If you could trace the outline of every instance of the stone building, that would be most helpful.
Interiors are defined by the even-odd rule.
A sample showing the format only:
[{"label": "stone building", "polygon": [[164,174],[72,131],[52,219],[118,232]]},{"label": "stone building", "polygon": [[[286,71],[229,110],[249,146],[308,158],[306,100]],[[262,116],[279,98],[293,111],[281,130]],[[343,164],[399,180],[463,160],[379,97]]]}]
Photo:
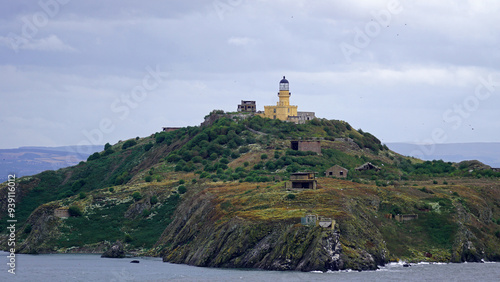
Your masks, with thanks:
[{"label": "stone building", "polygon": [[317,181],[315,176],[316,172],[298,172],[290,175],[290,181],[285,183],[285,188],[288,189],[317,189]]},{"label": "stone building", "polygon": [[335,165],[330,168],[326,170],[325,175],[326,173],[326,177],[333,177],[346,178],[347,176],[348,170],[338,165]]},{"label": "stone building", "polygon": [[396,221],[401,222],[409,221],[418,219],[418,215],[416,214],[397,214],[399,215],[395,215],[394,218]]},{"label": "stone building", "polygon": [[366,163],[360,166],[355,168],[355,170],[360,171],[371,170],[380,171],[380,168],[376,166],[369,162]]},{"label": "stone building", "polygon": [[291,141],[291,148],[292,150],[305,151],[311,151],[321,154],[321,142],[319,141],[307,141],[298,140],[294,141]]},{"label": "stone building", "polygon": [[328,228],[333,230],[335,225],[336,221],[331,219],[331,218],[324,217],[320,217],[318,224],[320,227],[324,228]]},{"label": "stone building", "polygon": [[242,100],[240,105],[238,105],[237,111],[240,112],[246,112],[255,113],[256,111],[256,101],[246,101]]},{"label": "stone building", "polygon": [[164,127],[162,128],[164,132],[170,132],[175,131],[181,129],[181,127]]},{"label": "stone building", "polygon": [[59,218],[66,218],[70,217],[70,215],[67,207],[62,207],[64,208],[59,208],[54,210],[54,216],[58,217]]}]

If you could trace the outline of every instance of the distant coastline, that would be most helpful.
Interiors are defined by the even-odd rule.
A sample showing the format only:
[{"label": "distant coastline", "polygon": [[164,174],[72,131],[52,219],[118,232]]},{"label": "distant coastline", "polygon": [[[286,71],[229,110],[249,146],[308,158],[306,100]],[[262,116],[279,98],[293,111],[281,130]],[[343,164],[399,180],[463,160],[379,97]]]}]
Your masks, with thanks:
[{"label": "distant coastline", "polygon": [[387,143],[386,144],[390,149],[402,155],[416,157],[425,160],[441,160],[453,162],[458,162],[466,160],[477,160],[494,168],[500,168],[500,142],[488,142],[482,143],[478,142],[474,143],[455,143],[437,144],[425,145],[399,142]]},{"label": "distant coastline", "polygon": [[89,155],[97,151],[101,151],[103,149],[103,145],[98,145],[78,146],[73,146],[46,147],[36,146],[22,147],[11,149],[0,149],[0,183],[6,181],[8,174],[14,174],[18,177],[36,174],[46,170],[54,170],[78,164],[79,162],[87,159]]}]

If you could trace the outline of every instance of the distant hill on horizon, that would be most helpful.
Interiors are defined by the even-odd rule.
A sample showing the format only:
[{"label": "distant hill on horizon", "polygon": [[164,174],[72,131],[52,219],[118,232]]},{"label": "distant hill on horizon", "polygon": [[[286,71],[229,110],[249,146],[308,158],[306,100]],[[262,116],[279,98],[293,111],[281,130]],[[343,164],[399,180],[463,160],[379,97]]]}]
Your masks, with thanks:
[{"label": "distant hill on horizon", "polygon": [[479,142],[473,143],[449,143],[443,144],[423,145],[407,143],[398,143],[385,143],[392,150],[402,155],[416,157],[425,160],[439,160],[441,159],[445,161],[456,162],[467,160],[477,160],[494,168],[500,168],[500,142],[487,142],[483,143]]},{"label": "distant hill on horizon", "polygon": [[17,177],[36,174],[46,170],[56,170],[61,168],[75,165],[82,161],[87,159],[94,152],[103,150],[103,145],[98,145],[78,146],[43,147],[33,146],[25,147],[21,147],[13,149],[0,149],[0,183],[6,181],[8,174],[15,173]]}]

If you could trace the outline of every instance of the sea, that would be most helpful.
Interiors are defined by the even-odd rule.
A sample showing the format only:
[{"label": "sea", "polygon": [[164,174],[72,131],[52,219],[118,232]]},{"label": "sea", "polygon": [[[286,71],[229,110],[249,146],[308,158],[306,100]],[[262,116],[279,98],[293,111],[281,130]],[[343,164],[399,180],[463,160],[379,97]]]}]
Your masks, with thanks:
[{"label": "sea", "polygon": [[[375,271],[340,271],[318,272],[274,271],[239,269],[227,269],[198,267],[179,264],[163,263],[161,258],[143,257],[118,259],[102,258],[98,255],[92,254],[55,254],[33,255],[17,254],[15,258],[15,271],[11,270],[12,265],[8,265],[9,261],[8,253],[1,253],[4,262],[0,268],[0,281],[112,281],[224,281],[324,281],[478,281],[500,281],[500,263],[491,262],[454,264],[450,263],[423,263],[413,264],[409,267],[404,267],[402,262],[388,264]],[[134,260],[140,263],[130,263]]]}]

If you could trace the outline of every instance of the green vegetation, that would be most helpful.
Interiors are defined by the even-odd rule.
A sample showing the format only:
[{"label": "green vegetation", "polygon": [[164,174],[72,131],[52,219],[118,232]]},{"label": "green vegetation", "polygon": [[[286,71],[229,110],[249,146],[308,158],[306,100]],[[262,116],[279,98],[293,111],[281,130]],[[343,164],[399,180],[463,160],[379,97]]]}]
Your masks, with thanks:
[{"label": "green vegetation", "polygon": [[67,219],[64,225],[61,229],[64,235],[56,242],[57,246],[64,248],[75,246],[82,246],[86,244],[91,244],[103,241],[110,241],[123,240],[135,247],[152,247],[163,230],[165,226],[169,224],[174,210],[180,198],[172,197],[159,206],[152,209],[150,213],[156,215],[145,220],[142,216],[134,219],[128,219],[123,217],[130,204],[117,204],[111,203],[100,209],[95,209],[85,217],[72,217]]},{"label": "green vegetation", "polygon": [[71,206],[68,208],[68,212],[70,216],[75,217],[79,217],[83,215],[83,213],[79,207],[77,206]]},{"label": "green vegetation", "polygon": [[[380,233],[386,242],[390,258],[415,257],[416,250],[437,253],[442,257],[452,252],[454,240],[460,236],[459,226],[466,226],[477,238],[488,240],[499,236],[500,213],[491,202],[498,196],[494,189],[484,193],[483,188],[498,182],[499,173],[469,161],[458,164],[438,160],[423,161],[401,156],[392,152],[370,133],[354,129],[344,121],[317,119],[300,125],[253,116],[243,119],[234,119],[223,115],[210,126],[182,128],[171,132],[160,132],[144,138],[136,138],[114,144],[106,144],[103,151],[92,154],[87,161],[70,168],[45,172],[20,180],[20,197],[16,217],[25,239],[34,236],[32,230],[38,230],[34,216],[50,215],[55,207],[69,207],[70,219],[57,221],[58,238],[51,241],[58,249],[123,239],[132,248],[152,248],[172,219],[173,212],[183,199],[208,195],[215,197],[214,218],[223,223],[236,216],[250,222],[275,222],[282,221],[295,224],[306,212],[312,212],[338,219],[342,232],[352,232],[358,239],[375,234],[360,234],[361,226]],[[317,190],[288,193],[282,188],[291,174],[300,171],[314,171],[320,177]],[[312,140],[321,140],[321,154],[290,149],[290,139]],[[370,244],[342,235],[346,253],[373,248]],[[334,165],[339,165],[349,170],[346,179],[323,178],[325,171]],[[399,223],[386,215],[418,214],[418,221]],[[354,169],[369,162],[381,169],[358,171]],[[474,218],[474,223],[457,223],[458,212],[462,218]],[[6,221],[0,221],[0,228],[5,231]],[[468,182],[477,181],[474,187]]]}]

